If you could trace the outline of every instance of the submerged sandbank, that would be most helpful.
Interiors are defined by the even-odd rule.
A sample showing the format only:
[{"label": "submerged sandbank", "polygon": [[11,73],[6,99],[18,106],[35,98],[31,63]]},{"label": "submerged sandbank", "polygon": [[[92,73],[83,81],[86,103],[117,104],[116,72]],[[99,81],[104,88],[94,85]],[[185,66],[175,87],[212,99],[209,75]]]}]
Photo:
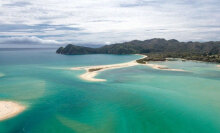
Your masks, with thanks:
[{"label": "submerged sandbank", "polygon": [[2,73],[0,73],[0,77],[4,77],[5,75]]},{"label": "submerged sandbank", "polygon": [[[72,70],[86,70],[86,72],[78,77],[82,78],[81,79],[89,81],[98,82],[102,82],[107,80],[105,79],[98,79],[94,77],[97,76],[99,72],[112,69],[116,69],[121,68],[130,67],[138,65],[143,65],[148,66],[154,69],[162,70],[173,71],[184,71],[186,70],[178,69],[171,69],[164,65],[150,64],[149,63],[143,64],[137,63],[136,60],[131,61],[126,63],[123,63],[107,65],[90,66],[80,67],[74,67],[69,69]],[[141,59],[146,57],[148,57],[144,55]]]},{"label": "submerged sandbank", "polygon": [[26,107],[18,103],[10,101],[0,101],[0,121],[10,118],[17,115],[25,110]]},{"label": "submerged sandbank", "polygon": [[161,70],[172,71],[179,71],[182,72],[180,71],[184,72],[186,70],[180,69],[176,69],[168,68],[168,67],[164,65],[153,64],[145,63],[147,64],[142,64],[150,67],[153,67],[151,68]]}]

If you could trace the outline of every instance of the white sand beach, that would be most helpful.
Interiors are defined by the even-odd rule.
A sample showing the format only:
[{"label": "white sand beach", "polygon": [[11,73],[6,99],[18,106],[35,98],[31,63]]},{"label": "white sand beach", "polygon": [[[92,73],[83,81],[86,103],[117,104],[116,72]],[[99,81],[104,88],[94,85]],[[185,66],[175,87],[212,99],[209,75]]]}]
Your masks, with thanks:
[{"label": "white sand beach", "polygon": [[19,104],[15,102],[9,101],[0,101],[0,121],[10,118],[17,115],[23,111],[25,110],[25,106]]},{"label": "white sand beach", "polygon": [[117,64],[107,65],[93,66],[77,67],[71,68],[71,70],[86,70],[86,73],[85,73],[81,75],[80,74],[80,78],[85,80],[92,81],[107,81],[104,79],[98,79],[94,77],[100,72],[105,70],[114,69],[129,67],[134,66],[139,64],[135,61],[131,61],[131,62]]},{"label": "white sand beach", "polygon": [[[97,76],[99,72],[112,69],[116,69],[121,68],[130,67],[138,65],[143,65],[148,66],[154,69],[162,70],[173,71],[184,71],[186,70],[178,69],[171,69],[166,66],[162,65],[152,64],[147,63],[145,64],[140,64],[135,61],[137,60],[135,60],[125,63],[123,63],[107,65],[92,66],[78,67],[74,67],[69,69],[72,70],[86,70],[86,72],[78,77],[82,78],[81,79],[94,82],[102,82],[107,80],[105,79],[98,79],[94,77]],[[143,55],[145,56],[141,55],[144,57],[140,58],[141,59],[147,57],[147,56]]]}]

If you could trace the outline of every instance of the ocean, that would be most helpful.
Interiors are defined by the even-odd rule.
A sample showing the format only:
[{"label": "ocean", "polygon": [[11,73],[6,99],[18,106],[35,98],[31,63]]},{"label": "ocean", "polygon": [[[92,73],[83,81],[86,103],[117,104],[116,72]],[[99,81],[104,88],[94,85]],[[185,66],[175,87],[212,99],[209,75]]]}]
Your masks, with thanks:
[{"label": "ocean", "polygon": [[26,106],[26,110],[14,117],[0,122],[0,133],[220,133],[220,70],[215,63],[208,63],[193,61],[181,61],[153,62],[154,64],[165,65],[170,68],[187,70],[183,72],[158,70],[147,66],[137,66],[108,70],[101,72],[96,78],[106,79],[106,82],[91,82],[80,79],[79,75],[84,73],[84,70],[76,71],[67,69],[73,67],[114,64],[128,62],[140,58],[140,55],[108,55],[104,54],[90,55],[60,55],[55,53],[56,49],[15,49],[11,50],[5,49],[0,51],[0,100],[6,100],[15,101]]}]

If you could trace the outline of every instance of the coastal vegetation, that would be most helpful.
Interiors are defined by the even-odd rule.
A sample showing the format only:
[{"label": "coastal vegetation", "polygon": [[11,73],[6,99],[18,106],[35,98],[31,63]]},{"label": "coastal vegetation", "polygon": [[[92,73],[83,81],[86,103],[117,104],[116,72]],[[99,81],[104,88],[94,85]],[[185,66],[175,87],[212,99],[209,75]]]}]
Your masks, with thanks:
[{"label": "coastal vegetation", "polygon": [[93,48],[78,46],[70,44],[69,44],[65,47],[60,47],[56,52],[56,53],[61,54],[71,55],[84,54],[145,54],[149,56],[144,59],[140,60],[137,62],[146,61],[163,61],[167,59],[165,58],[181,58],[189,60],[196,60],[210,62],[216,62],[220,63],[220,43],[219,41],[213,42],[215,41],[206,42],[200,43],[202,42],[180,42],[174,39],[168,40],[157,38],[152,39],[143,41],[136,40],[128,42],[106,45],[102,47],[98,48]]},{"label": "coastal vegetation", "polygon": [[174,53],[151,53],[147,54],[147,57],[142,59],[137,60],[138,63],[145,64],[145,62],[152,61],[165,61],[167,60],[172,61],[176,59],[174,58],[181,58],[183,61],[188,60],[192,60],[208,62],[213,62],[220,63],[220,54],[210,54],[202,53],[204,54],[196,53],[178,53],[172,52]]},{"label": "coastal vegetation", "polygon": [[92,69],[89,69],[89,72],[98,71],[102,69],[103,68],[96,68]]}]

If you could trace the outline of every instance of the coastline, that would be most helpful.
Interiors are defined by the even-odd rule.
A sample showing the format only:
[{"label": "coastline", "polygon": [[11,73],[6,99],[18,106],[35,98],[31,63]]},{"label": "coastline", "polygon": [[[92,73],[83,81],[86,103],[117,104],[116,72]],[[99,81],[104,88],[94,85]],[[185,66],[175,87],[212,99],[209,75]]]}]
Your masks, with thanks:
[{"label": "coastline", "polygon": [[26,107],[18,103],[11,101],[0,101],[0,121],[2,121],[15,116],[22,112],[26,109]]},{"label": "coastline", "polygon": [[[147,63],[147,62],[144,64],[139,63],[135,60],[129,62],[116,64],[106,65],[91,66],[79,67],[74,67],[69,69],[72,70],[85,70],[87,71],[79,76],[79,77],[84,80],[94,82],[103,82],[107,80],[105,79],[101,79],[95,78],[99,73],[100,72],[107,70],[114,69],[129,67],[135,66],[138,65],[144,65],[150,67],[154,69],[160,70],[173,71],[180,71],[182,72],[186,70],[178,69],[171,69],[164,65],[152,64]],[[147,57],[146,55],[142,55],[142,56],[144,56],[139,59],[143,59]],[[135,54],[137,55],[141,55],[142,54]]]}]

